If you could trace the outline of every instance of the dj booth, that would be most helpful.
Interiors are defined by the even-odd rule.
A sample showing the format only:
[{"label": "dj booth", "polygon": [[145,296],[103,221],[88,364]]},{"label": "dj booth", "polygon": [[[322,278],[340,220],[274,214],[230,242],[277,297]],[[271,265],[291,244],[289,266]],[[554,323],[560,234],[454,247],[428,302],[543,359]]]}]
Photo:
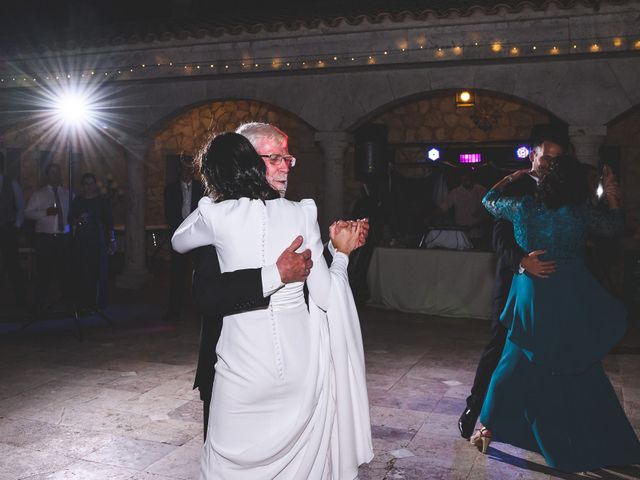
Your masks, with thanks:
[{"label": "dj booth", "polygon": [[419,313],[442,316],[476,318],[489,318],[491,310],[493,284],[495,272],[495,257],[492,252],[431,249],[379,248],[374,251],[368,271],[367,280],[370,292],[370,305],[412,313]]}]

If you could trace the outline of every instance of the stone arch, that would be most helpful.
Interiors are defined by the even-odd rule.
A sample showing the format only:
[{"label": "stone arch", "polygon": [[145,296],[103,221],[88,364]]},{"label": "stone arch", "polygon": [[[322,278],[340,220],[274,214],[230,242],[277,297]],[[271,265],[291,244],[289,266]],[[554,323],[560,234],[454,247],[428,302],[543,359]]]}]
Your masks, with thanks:
[{"label": "stone arch", "polygon": [[157,122],[151,135],[152,143],[145,163],[146,185],[146,217],[148,223],[164,223],[163,202],[164,188],[170,176],[167,171],[167,156],[183,154],[194,157],[210,133],[235,130],[240,124],[252,121],[266,122],[277,126],[289,135],[289,147],[292,154],[301,159],[290,175],[291,180],[287,196],[292,199],[313,198],[320,202],[323,190],[322,180],[322,154],[314,139],[315,130],[299,117],[286,110],[264,102],[244,99],[228,99],[202,102],[181,108],[171,117],[166,116],[162,122]]},{"label": "stone arch", "polygon": [[[386,113],[408,105],[420,105],[421,113],[427,113],[428,103],[431,99],[436,98],[440,101],[439,109],[446,113],[458,113],[463,115],[471,113],[474,108],[456,108],[454,102],[455,92],[461,89],[451,88],[427,90],[395,99],[374,109],[355,121],[347,130],[353,132],[361,125],[378,120]],[[534,112],[547,117],[547,121],[553,120],[562,123],[566,123],[552,112],[526,99],[494,90],[472,88],[476,95],[477,108],[481,108],[499,102],[504,102],[505,113],[515,112],[521,109],[525,109],[529,112]],[[485,138],[472,139],[467,140],[482,141],[489,139]],[[525,121],[523,126],[530,126]]]},{"label": "stone arch", "polygon": [[[399,145],[428,143],[451,142],[471,143],[517,141],[525,141],[529,139],[531,127],[535,124],[561,120],[545,109],[526,100],[508,94],[481,89],[474,89],[476,96],[476,108],[457,108],[454,101],[456,89],[440,89],[407,96],[388,103],[374,110],[354,123],[349,130],[353,132],[366,122],[387,124],[390,143]],[[354,202],[360,189],[360,183],[355,180],[353,161],[354,157],[352,149],[345,163],[346,173],[345,197],[347,205]]]}]

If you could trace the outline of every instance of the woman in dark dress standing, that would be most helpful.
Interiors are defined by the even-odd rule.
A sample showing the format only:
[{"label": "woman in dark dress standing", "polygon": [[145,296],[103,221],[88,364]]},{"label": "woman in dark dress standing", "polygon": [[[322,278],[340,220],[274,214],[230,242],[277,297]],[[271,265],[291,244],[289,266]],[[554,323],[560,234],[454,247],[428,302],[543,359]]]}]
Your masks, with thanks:
[{"label": "woman in dark dress standing", "polygon": [[73,227],[73,259],[76,283],[77,303],[79,307],[91,309],[104,309],[107,305],[107,254],[112,254],[115,249],[115,237],[113,229],[113,218],[109,199],[99,193],[96,178],[92,173],[85,173],[81,180],[81,194],[74,198],[71,205],[70,222]]},{"label": "woman in dark dress standing", "polygon": [[493,375],[480,417],[483,426],[471,440],[485,452],[493,434],[501,441],[542,454],[550,467],[569,472],[590,471],[604,467],[640,464],[640,443],[601,364],[602,359],[624,334],[627,324],[625,307],[597,283],[583,263],[587,234],[611,236],[622,233],[624,220],[617,195],[607,185],[611,184],[611,170],[605,169],[603,181],[609,207],[607,211],[595,209],[587,200],[588,195],[584,170],[574,157],[555,157],[548,173],[542,177],[535,196],[515,198],[505,196],[502,189],[525,171],[517,172],[502,180],[487,193],[483,202],[490,214],[513,222],[516,241],[526,251],[545,250],[545,257],[558,263],[556,273],[542,279],[524,274],[514,276],[509,296],[500,319],[509,331],[501,359]]}]

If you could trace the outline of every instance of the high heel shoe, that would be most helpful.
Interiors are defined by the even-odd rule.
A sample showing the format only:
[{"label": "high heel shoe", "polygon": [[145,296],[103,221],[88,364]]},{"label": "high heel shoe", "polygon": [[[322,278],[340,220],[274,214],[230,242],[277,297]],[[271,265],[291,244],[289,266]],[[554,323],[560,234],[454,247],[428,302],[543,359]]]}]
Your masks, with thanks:
[{"label": "high heel shoe", "polygon": [[486,454],[490,443],[491,443],[492,437],[491,431],[484,427],[481,427],[471,436],[470,443],[474,445],[484,454]]}]

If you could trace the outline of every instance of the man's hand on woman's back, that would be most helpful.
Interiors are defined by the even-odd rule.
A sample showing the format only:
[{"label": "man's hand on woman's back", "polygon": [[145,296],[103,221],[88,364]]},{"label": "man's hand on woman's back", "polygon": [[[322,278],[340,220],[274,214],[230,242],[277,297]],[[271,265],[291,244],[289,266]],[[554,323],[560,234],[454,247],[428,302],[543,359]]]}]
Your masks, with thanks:
[{"label": "man's hand on woman's back", "polygon": [[311,251],[307,249],[300,253],[295,252],[303,243],[303,236],[297,236],[290,246],[285,249],[278,259],[276,263],[282,283],[304,282],[313,266],[313,262],[311,258]]}]

